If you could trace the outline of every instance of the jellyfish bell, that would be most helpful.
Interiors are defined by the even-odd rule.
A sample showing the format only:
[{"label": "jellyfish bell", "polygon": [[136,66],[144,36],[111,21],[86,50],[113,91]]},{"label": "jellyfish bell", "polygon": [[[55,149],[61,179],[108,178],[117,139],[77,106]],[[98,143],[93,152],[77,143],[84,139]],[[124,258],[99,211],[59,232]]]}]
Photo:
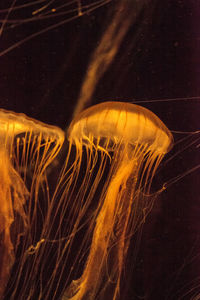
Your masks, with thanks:
[{"label": "jellyfish bell", "polygon": [[[63,299],[91,299],[118,299],[120,292],[122,272],[123,271],[131,236],[135,233],[144,221],[147,214],[153,205],[149,196],[152,180],[155,172],[163,157],[171,148],[173,144],[173,137],[171,133],[158,117],[150,111],[142,107],[128,103],[118,102],[106,102],[94,106],[87,109],[78,115],[72,122],[68,130],[68,135],[70,143],[75,145],[77,150],[76,159],[77,165],[81,159],[83,146],[85,147],[87,152],[93,153],[93,155],[88,154],[88,161],[86,173],[92,171],[97,160],[97,152],[100,152],[102,159],[109,157],[111,164],[110,171],[106,182],[99,198],[99,204],[94,214],[92,240],[88,257],[81,277],[71,283],[65,293]],[[91,190],[95,190],[102,175],[104,168],[104,164],[101,164],[99,173],[96,177],[95,182],[92,186]],[[90,196],[95,194],[91,191],[86,201],[91,201]],[[81,197],[81,193],[78,193],[79,197]],[[90,175],[86,174],[87,179]]]},{"label": "jellyfish bell", "polygon": [[34,119],[32,119],[21,113],[17,113],[13,112],[2,109],[0,111],[0,127],[1,143],[4,147],[6,141],[6,146],[13,144],[9,141],[15,138],[14,137],[20,134],[27,134],[29,133],[36,137],[40,136],[45,140],[58,141],[59,146],[60,144],[61,146],[64,140],[64,136],[63,132],[60,128],[50,125],[48,125],[44,123]]},{"label": "jellyfish bell", "polygon": [[82,139],[85,145],[95,142],[93,140],[99,141],[103,140],[107,143],[111,141],[115,145],[128,143],[134,145],[147,143],[153,149],[158,152],[165,153],[169,151],[173,144],[173,137],[171,133],[164,124],[154,113],[143,107],[134,104],[121,102],[105,102],[89,108],[80,113],[72,122],[68,130],[69,139],[75,141],[78,139]]},{"label": "jellyfish bell", "polygon": [[[23,114],[19,114],[1,109],[0,112],[0,205],[0,230],[1,242],[0,251],[1,253],[0,258],[1,262],[0,266],[0,295],[2,296],[6,286],[9,277],[10,271],[15,259],[15,254],[16,248],[13,243],[11,235],[11,226],[15,219],[16,213],[22,219],[24,228],[29,226],[31,222],[30,218],[30,211],[33,211],[29,202],[37,202],[38,191],[42,175],[47,167],[52,161],[58,152],[64,140],[64,133],[56,127],[48,125],[27,117]],[[28,191],[26,184],[26,170],[31,160],[33,167],[33,177]],[[17,238],[21,233],[16,228],[16,233],[17,237],[13,238],[17,244]],[[26,203],[28,208],[23,208]],[[31,216],[34,220],[33,212]],[[41,148],[43,149],[41,154]]]}]

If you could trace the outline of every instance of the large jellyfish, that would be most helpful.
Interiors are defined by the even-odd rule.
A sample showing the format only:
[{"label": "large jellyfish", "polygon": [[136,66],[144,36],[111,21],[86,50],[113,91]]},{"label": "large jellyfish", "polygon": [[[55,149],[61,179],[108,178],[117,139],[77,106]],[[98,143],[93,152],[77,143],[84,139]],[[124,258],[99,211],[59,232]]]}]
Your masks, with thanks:
[{"label": "large jellyfish", "polygon": [[[87,158],[87,164],[85,176],[76,197],[74,198],[76,210],[79,210],[71,234],[71,239],[79,228],[84,212],[90,204],[104,173],[107,159],[111,162],[110,170],[101,192],[98,205],[90,220],[89,231],[93,230],[89,252],[82,275],[77,279],[73,281],[66,291],[63,299],[91,299],[118,299],[120,292],[120,282],[131,237],[138,229],[144,221],[146,216],[152,207],[154,197],[150,196],[150,190],[153,177],[163,157],[171,148],[173,144],[173,138],[171,133],[158,117],[148,110],[142,107],[128,103],[116,102],[105,102],[87,109],[78,115],[72,122],[68,130],[70,145],[74,144],[76,148],[76,156],[67,182],[76,185],[76,181],[79,181],[79,175],[84,146],[86,148]],[[90,184],[92,175],[97,163],[100,154],[100,164],[95,178],[92,185]],[[74,193],[68,189],[66,199],[70,199]],[[84,250],[84,245],[79,245],[80,251]]]},{"label": "large jellyfish", "polygon": [[[39,188],[44,185],[45,179],[45,170],[57,154],[64,140],[64,134],[60,129],[29,118],[22,114],[17,114],[10,111],[0,110],[0,235],[1,239],[0,252],[0,296],[2,297],[4,291],[15,259],[15,253],[20,243],[21,236],[23,236],[22,248],[21,269],[25,261],[24,253],[35,243],[35,232],[33,226],[37,217],[36,210],[38,199]],[[20,271],[19,272],[16,277],[20,279]]]}]

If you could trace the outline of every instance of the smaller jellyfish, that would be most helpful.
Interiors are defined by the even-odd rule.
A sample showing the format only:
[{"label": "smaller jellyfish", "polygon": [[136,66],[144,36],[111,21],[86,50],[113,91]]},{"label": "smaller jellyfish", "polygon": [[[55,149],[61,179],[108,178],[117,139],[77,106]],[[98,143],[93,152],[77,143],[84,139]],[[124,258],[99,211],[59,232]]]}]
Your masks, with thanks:
[{"label": "smaller jellyfish", "polygon": [[[0,112],[0,238],[0,296],[2,297],[8,281],[11,269],[15,259],[15,254],[20,237],[21,232],[19,227],[23,224],[23,228],[28,228],[33,220],[37,201],[39,188],[42,183],[42,177],[46,168],[52,161],[57,154],[64,141],[64,134],[61,129],[43,123],[27,117],[23,114],[19,114],[1,109]],[[29,167],[31,170],[31,180],[27,188],[27,175]],[[11,230],[13,223],[15,223],[15,230],[12,237]],[[29,236],[29,243],[34,242]],[[17,222],[14,221],[17,216]],[[20,223],[19,219],[23,220]]]},{"label": "smaller jellyfish", "polygon": [[[86,109],[73,120],[68,130],[69,145],[75,145],[76,152],[75,161],[72,165],[72,169],[68,181],[68,187],[79,182],[79,175],[84,147],[87,154],[87,162],[85,176],[75,197],[72,191],[67,193],[66,199],[74,198],[76,210],[80,210],[71,233],[71,237],[78,231],[80,220],[94,198],[100,182],[103,177],[104,185],[99,194],[97,207],[89,219],[90,225],[86,237],[92,235],[89,253],[81,276],[71,281],[64,294],[63,299],[84,300],[93,300],[118,299],[121,292],[121,279],[131,238],[144,222],[146,216],[152,208],[153,202],[150,192],[153,177],[164,155],[173,147],[173,137],[171,133],[159,118],[149,110],[134,104],[119,102],[105,102]],[[94,183],[90,184],[92,174],[97,165],[99,155],[100,161]],[[80,244],[80,252],[86,252],[87,248]],[[109,173],[106,168],[106,161],[110,161]]]}]

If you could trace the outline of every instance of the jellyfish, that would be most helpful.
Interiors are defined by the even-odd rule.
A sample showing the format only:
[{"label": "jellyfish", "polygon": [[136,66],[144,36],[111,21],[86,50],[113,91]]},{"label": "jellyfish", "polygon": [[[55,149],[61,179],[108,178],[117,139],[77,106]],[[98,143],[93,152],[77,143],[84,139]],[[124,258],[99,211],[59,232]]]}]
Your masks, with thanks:
[{"label": "jellyfish", "polygon": [[[165,101],[160,101],[160,109],[168,114],[167,118],[172,120],[174,114],[179,126],[182,119],[183,128],[177,126],[178,130],[191,131],[191,121],[196,118],[190,113],[192,101],[197,101],[199,97],[182,98],[177,112],[176,99],[171,99],[166,110],[163,103],[170,100],[171,96],[176,97],[192,95],[197,90],[193,88],[190,70],[195,69],[196,63],[191,63],[191,59],[185,53],[185,49],[193,50],[194,42],[189,43],[180,35],[183,25],[187,24],[190,13],[183,14],[184,7],[177,5],[175,12],[173,5],[169,5],[167,14],[165,4],[156,6],[154,1],[128,1],[124,0],[115,2],[111,1],[87,1],[83,2],[75,0],[60,6],[56,1],[49,1],[45,4],[37,1],[32,1],[28,4],[16,5],[16,1],[1,10],[2,19],[0,32],[2,41],[1,57],[14,49],[14,55],[9,55],[6,66],[2,65],[2,76],[1,80],[3,88],[2,97],[5,92],[8,100],[14,99],[10,94],[10,86],[12,85],[15,96],[18,90],[22,92],[17,98],[21,98],[23,91],[21,87],[21,74],[27,73],[26,83],[29,89],[31,83],[32,91],[29,95],[29,104],[31,100],[36,114],[43,110],[48,112],[50,118],[49,106],[53,108],[52,115],[54,117],[56,107],[65,112],[62,119],[66,118],[65,105],[75,99],[74,92],[79,90],[79,81],[75,85],[75,77],[79,79],[79,76],[71,76],[71,69],[67,62],[71,61],[73,74],[77,73],[73,66],[78,66],[78,74],[80,75],[83,68],[87,71],[79,94],[79,100],[83,105],[79,106],[74,115],[84,107],[89,105],[91,99],[125,97],[132,100],[137,99],[157,99],[161,98]],[[62,197],[56,196],[51,203],[55,203],[53,207],[49,207],[48,190],[44,192],[47,194],[47,215],[51,216],[50,211],[56,215],[58,210],[64,208],[62,218],[56,221],[59,226],[65,222],[69,232],[64,239],[52,240],[51,245],[58,245],[58,266],[60,262],[60,258],[65,256],[62,252],[62,242],[67,241],[65,246],[67,253],[72,253],[71,244],[87,222],[91,224],[88,236],[93,232],[98,212],[93,206],[101,191],[101,187],[107,172],[107,164],[113,161],[113,151],[104,151],[100,147],[94,153],[94,145],[91,152],[84,145],[72,165],[73,171],[69,168],[62,186],[65,190]],[[26,252],[30,256],[35,257],[35,261],[41,262],[42,256],[38,257],[47,240],[47,229],[56,225],[48,217],[42,224],[44,229],[38,238],[32,234],[26,245],[30,245]],[[68,24],[70,28],[66,26],[64,31],[54,31],[55,36],[59,38],[58,42],[52,43],[52,30],[77,18],[78,23]],[[84,163],[84,157],[86,150],[88,154],[88,168],[86,172],[87,177],[82,182],[81,174]],[[143,192],[143,187],[137,190],[140,195],[140,203],[142,208],[142,201],[152,202],[151,196]],[[23,71],[14,80],[9,65],[19,66]],[[31,167],[18,166],[14,165],[18,174],[24,175],[31,172]],[[23,52],[23,45],[41,34],[41,39],[35,41],[36,48],[31,46],[24,49],[26,53]],[[36,61],[27,65],[26,54],[34,48],[34,55],[28,57],[36,57]],[[181,194],[176,190],[164,203],[169,203],[170,199],[175,199],[179,193],[181,207],[186,206],[182,204]],[[184,159],[179,156],[181,162],[188,162],[193,170],[190,158],[194,156],[194,148],[191,156]],[[87,257],[88,249],[85,245],[82,250],[78,243],[77,248]],[[182,226],[177,235],[183,234],[183,245],[187,244]],[[42,212],[36,223],[40,233],[40,223],[43,218]],[[192,120],[186,121],[182,111],[190,114]],[[88,54],[90,56],[89,65],[80,66],[82,61],[87,62]],[[192,203],[191,197],[188,199],[183,191],[184,202]],[[191,26],[186,26],[190,36],[193,40],[195,32],[191,35]],[[40,179],[40,186],[45,184],[44,172]],[[39,185],[34,182],[31,195],[33,200],[35,187]],[[79,278],[80,274],[74,277],[74,273],[67,278],[70,283],[72,278]],[[61,92],[61,84],[57,85],[63,75],[63,92]],[[60,100],[60,104],[52,105],[55,97]],[[99,10],[98,15],[95,10],[106,4],[105,10]],[[76,291],[79,281],[70,286]],[[187,100],[189,109],[183,109],[183,104]],[[186,144],[175,153],[182,154]],[[173,35],[170,34],[172,25],[175,24],[175,30]],[[57,276],[54,271],[51,282],[55,282]],[[157,290],[157,280],[154,279],[153,289]],[[98,175],[93,186],[90,184],[96,174]],[[66,255],[67,265],[71,259],[71,255]],[[54,90],[58,85],[58,97],[55,96]],[[59,45],[52,52],[50,45]],[[45,58],[52,65],[45,67]],[[65,36],[67,42],[60,41],[61,36]],[[40,55],[35,55],[39,43]],[[56,73],[50,71],[56,68],[62,66]],[[65,208],[69,216],[69,220],[65,218]],[[20,102],[22,106],[28,101],[25,95],[25,101]],[[167,251],[163,245],[163,258]],[[176,68],[168,68],[175,64],[179,63]],[[95,33],[88,31],[89,27],[94,29]],[[102,38],[98,39],[98,34],[102,31]],[[41,299],[54,299],[51,297],[45,296]],[[42,267],[47,272],[47,263]],[[108,7],[108,18],[104,17]],[[53,54],[52,59],[48,58],[49,53]],[[163,26],[167,32],[163,36]],[[50,37],[43,35],[49,31]],[[44,88],[39,96],[40,87]],[[136,4],[136,10],[130,9]],[[78,263],[84,265],[84,259]],[[86,42],[91,35],[91,42]],[[63,72],[65,67],[70,72]],[[194,198],[193,188],[190,193]],[[89,211],[85,222],[84,216]],[[37,211],[32,218],[36,219]],[[110,251],[109,259],[114,252]],[[73,35],[73,27],[77,29]],[[73,153],[75,146],[71,144]],[[41,272],[36,273],[41,278]],[[172,177],[171,185],[175,182]],[[29,196],[26,188],[25,195]],[[28,26],[34,22],[35,26]],[[6,69],[10,73],[5,75]],[[52,74],[56,75],[52,81]],[[169,23],[167,15],[171,18]],[[45,48],[44,55],[41,50]],[[91,49],[96,44],[96,49]],[[73,49],[79,49],[78,53]],[[149,73],[153,76],[145,76]],[[70,116],[70,110],[66,110]],[[38,192],[34,194],[38,198]],[[39,203],[38,199],[33,203]],[[33,282],[33,276],[29,275]],[[155,29],[151,30],[152,24]],[[14,64],[11,59],[15,58]],[[46,92],[45,98],[41,99]],[[30,73],[31,64],[33,68]],[[102,155],[102,163],[99,162],[101,158]],[[183,168],[181,172],[184,177]],[[145,215],[148,211],[144,209]],[[72,77],[72,84],[69,83]],[[187,8],[187,12],[192,10]],[[110,44],[110,40],[115,42]],[[159,67],[161,62],[163,67]],[[35,99],[39,99],[37,104]],[[176,161],[172,158],[172,163]],[[90,238],[85,238],[88,242]],[[161,271],[164,266],[160,266]],[[69,273],[74,272],[69,269]],[[180,119],[176,118],[179,114]],[[51,93],[53,97],[49,98]],[[32,212],[33,208],[28,210]],[[81,219],[84,219],[81,225]]]},{"label": "jellyfish", "polygon": [[[78,279],[72,280],[65,292],[63,299],[91,299],[118,299],[120,292],[121,280],[131,236],[135,234],[143,223],[153,204],[153,198],[150,192],[153,177],[164,155],[172,148],[173,142],[172,134],[157,116],[147,109],[137,105],[121,102],[105,102],[86,109],[73,120],[68,130],[69,152],[73,144],[76,150],[75,160],[67,173],[69,177],[66,181],[68,183],[65,195],[68,200],[72,198],[75,203],[76,211],[76,219],[73,223],[73,213],[70,218],[73,224],[69,241],[80,229],[81,219],[96,193],[99,194],[98,204],[91,214],[89,228],[85,240],[92,233],[90,249],[81,275]],[[87,155],[87,163],[83,181],[80,185],[79,179],[84,147]],[[110,169],[101,191],[97,190],[104,173],[107,173],[106,162],[110,162]],[[97,169],[94,180],[90,180],[97,165]],[[78,192],[74,192],[77,181],[80,186]],[[79,245],[80,251],[85,252],[83,244]],[[73,189],[69,189],[73,181]],[[69,160],[68,156],[67,165]]]},{"label": "jellyfish", "polygon": [[20,242],[21,236],[25,236],[25,232],[27,234],[22,247],[26,252],[33,242],[34,245],[35,234],[31,227],[36,217],[36,210],[39,190],[45,179],[45,171],[57,154],[64,140],[64,135],[61,129],[43,123],[27,117],[23,114],[19,114],[1,109],[0,112],[0,234],[1,238],[0,253],[0,295],[2,296],[9,278],[10,272],[15,260],[15,253]]}]

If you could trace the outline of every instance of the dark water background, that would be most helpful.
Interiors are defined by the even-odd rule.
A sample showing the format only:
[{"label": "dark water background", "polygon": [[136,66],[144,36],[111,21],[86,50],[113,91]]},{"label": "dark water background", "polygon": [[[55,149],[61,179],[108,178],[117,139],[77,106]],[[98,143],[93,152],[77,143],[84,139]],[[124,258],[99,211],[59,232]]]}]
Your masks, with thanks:
[{"label": "dark water background", "polygon": [[[184,132],[195,131],[199,129],[200,101],[192,98],[200,95],[200,31],[199,27],[200,7],[198,1],[172,1],[149,1],[146,10],[138,19],[137,24],[133,24],[127,34],[112,64],[99,83],[94,94],[92,104],[110,100],[131,101],[149,100],[141,104],[150,109],[159,116],[169,129]],[[0,57],[0,107],[6,109],[24,113],[44,122],[59,126],[64,129],[69,123],[75,106],[91,53],[95,48],[104,29],[111,20],[109,16],[116,2],[112,2],[90,13],[38,36]],[[145,225],[137,259],[135,263],[134,275],[131,279],[131,290],[128,295],[130,299],[146,299],[150,300],[161,299],[191,299],[196,293],[200,293],[200,284],[190,294],[186,293],[194,286],[194,282],[200,275],[200,222],[199,169],[173,184],[157,199],[152,212],[148,217]],[[199,148],[195,146],[190,146],[183,152],[184,144],[176,147],[168,157],[173,154],[177,154],[162,170],[157,180],[158,188],[165,182],[186,171],[191,169],[199,163]],[[1,48],[5,49],[23,38],[48,26],[50,21],[31,22],[4,31],[0,39]],[[182,98],[178,100],[151,102],[152,99],[173,99]],[[183,136],[175,132],[174,137],[176,142]],[[25,12],[21,9],[17,18],[23,18]],[[61,21],[60,16],[55,22]],[[129,260],[131,264],[131,253]]]}]

